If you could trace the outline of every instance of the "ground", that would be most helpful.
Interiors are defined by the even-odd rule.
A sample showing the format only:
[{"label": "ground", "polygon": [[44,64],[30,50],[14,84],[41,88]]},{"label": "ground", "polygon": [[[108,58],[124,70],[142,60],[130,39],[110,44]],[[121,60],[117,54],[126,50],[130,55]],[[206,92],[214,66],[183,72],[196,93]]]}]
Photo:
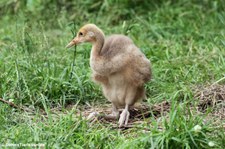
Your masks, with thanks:
[{"label": "ground", "polygon": [[[44,148],[184,148],[223,148],[225,144],[225,118],[224,114],[225,96],[225,12],[225,3],[221,0],[206,0],[202,1],[184,0],[177,2],[171,0],[163,1],[126,1],[122,3],[118,1],[71,1],[33,0],[19,1],[15,0],[9,1],[3,0],[0,4],[0,93],[0,149],[11,145],[25,145],[28,149],[31,144]],[[103,97],[100,87],[92,82],[89,61],[91,45],[86,44],[70,50],[64,48],[74,36],[78,28],[87,23],[94,23],[102,29],[106,35],[117,33],[124,34],[130,37],[152,63],[153,79],[146,86],[147,100],[143,101],[142,106],[138,108],[133,108],[128,126],[123,128],[118,128],[117,120],[108,121],[100,117],[92,121],[86,119],[90,112],[96,111],[103,115],[110,112],[110,103]]]}]

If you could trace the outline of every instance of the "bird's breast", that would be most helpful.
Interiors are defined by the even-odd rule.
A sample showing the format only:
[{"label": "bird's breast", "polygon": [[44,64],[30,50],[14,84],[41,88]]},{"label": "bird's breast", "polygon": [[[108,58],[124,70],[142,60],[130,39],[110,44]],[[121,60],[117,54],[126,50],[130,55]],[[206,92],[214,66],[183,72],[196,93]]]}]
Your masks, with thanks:
[{"label": "bird's breast", "polygon": [[106,96],[108,100],[112,102],[116,105],[118,106],[122,106],[125,105],[125,100],[124,100],[125,98],[127,86],[128,84],[125,83],[124,77],[119,74],[113,74],[108,77],[108,85],[106,86],[102,86],[103,88],[104,95]]}]

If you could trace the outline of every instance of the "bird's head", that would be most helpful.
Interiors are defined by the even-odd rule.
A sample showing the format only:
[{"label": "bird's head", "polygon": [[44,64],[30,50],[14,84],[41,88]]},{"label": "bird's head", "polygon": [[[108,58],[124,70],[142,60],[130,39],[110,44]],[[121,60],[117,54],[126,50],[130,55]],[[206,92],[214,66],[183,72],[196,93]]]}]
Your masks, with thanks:
[{"label": "bird's head", "polygon": [[87,42],[95,43],[93,42],[95,42],[99,35],[99,33],[104,35],[103,33],[96,25],[92,24],[87,24],[85,25],[79,29],[79,30],[76,36],[66,47],[69,48],[80,43]]}]

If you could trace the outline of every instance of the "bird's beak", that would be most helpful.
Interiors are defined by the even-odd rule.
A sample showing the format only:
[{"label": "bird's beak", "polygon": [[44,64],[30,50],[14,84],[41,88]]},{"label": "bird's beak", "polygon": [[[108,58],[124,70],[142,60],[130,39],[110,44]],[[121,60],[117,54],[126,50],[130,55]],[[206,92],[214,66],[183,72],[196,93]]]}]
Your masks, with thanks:
[{"label": "bird's beak", "polygon": [[68,48],[69,48],[79,43],[78,39],[76,38],[75,38],[65,47]]}]

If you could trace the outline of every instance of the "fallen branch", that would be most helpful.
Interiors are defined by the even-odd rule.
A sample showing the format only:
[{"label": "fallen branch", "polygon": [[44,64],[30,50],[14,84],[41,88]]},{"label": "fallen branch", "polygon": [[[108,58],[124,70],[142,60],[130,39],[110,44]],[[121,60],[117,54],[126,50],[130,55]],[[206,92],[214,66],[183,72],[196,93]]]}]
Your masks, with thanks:
[{"label": "fallen branch", "polygon": [[9,106],[20,110],[23,111],[29,112],[33,110],[27,109],[26,109],[17,105],[12,102],[7,101],[1,98],[0,97],[0,101],[4,103],[9,105]]},{"label": "fallen branch", "polygon": [[22,108],[18,106],[11,102],[5,100],[1,98],[0,97],[0,101],[1,101],[6,104],[7,104],[12,107],[15,108],[20,109]]}]

